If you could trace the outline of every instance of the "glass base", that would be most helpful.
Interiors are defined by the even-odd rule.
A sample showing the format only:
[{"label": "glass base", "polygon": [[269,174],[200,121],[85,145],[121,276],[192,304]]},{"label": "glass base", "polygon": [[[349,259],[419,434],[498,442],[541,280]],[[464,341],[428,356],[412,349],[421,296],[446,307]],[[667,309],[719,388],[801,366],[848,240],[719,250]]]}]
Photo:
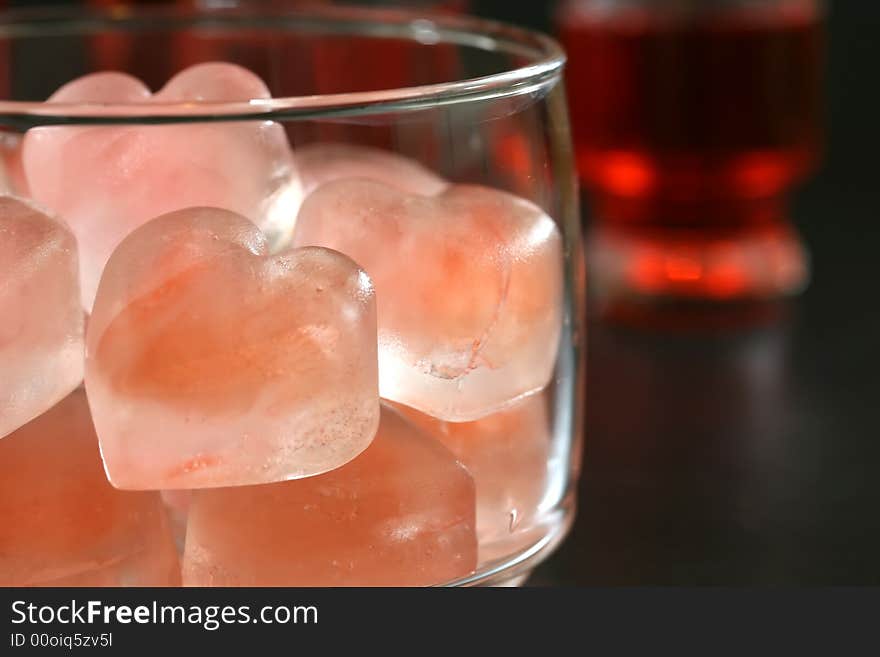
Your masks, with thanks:
[{"label": "glass base", "polygon": [[505,581],[496,583],[493,586],[500,588],[517,588],[524,585],[530,576],[532,571],[529,571],[523,574],[515,576]]},{"label": "glass base", "polygon": [[[575,501],[572,495],[566,501],[550,514],[545,515],[541,523],[534,525],[526,532],[516,534],[508,544],[515,542],[519,549],[515,552],[509,552],[505,557],[481,563],[476,572],[470,576],[446,584],[443,586],[517,587],[524,583],[536,566],[552,554],[566,536],[571,528],[575,515]],[[500,546],[493,546],[493,551],[497,553]]]},{"label": "glass base", "polygon": [[688,308],[697,312],[706,307],[740,306],[758,309],[762,304],[795,295],[806,287],[809,277],[809,258],[805,247],[790,222],[779,222],[733,230],[711,230],[597,225],[588,233],[587,246],[591,292],[601,315],[614,317],[635,316],[663,308]]}]

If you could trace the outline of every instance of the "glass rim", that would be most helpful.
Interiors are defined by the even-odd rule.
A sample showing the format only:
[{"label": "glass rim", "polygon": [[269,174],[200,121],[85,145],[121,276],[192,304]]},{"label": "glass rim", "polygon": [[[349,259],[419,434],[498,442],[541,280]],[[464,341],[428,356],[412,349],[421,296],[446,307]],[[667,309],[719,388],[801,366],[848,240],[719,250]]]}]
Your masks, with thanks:
[{"label": "glass rim", "polygon": [[213,29],[273,29],[340,35],[355,34],[373,38],[403,38],[425,45],[446,43],[528,58],[528,64],[482,76],[432,84],[356,92],[252,99],[231,102],[69,103],[0,100],[0,124],[29,126],[69,124],[115,124],[325,118],[359,116],[399,112],[534,93],[553,85],[559,79],[567,57],[557,41],[544,33],[478,17],[426,13],[410,9],[367,8],[338,6],[285,9],[257,6],[208,8],[151,7],[14,9],[0,12],[0,38],[22,38],[55,35],[86,35],[103,30],[118,33],[166,29],[171,32],[188,27],[209,27]]}]

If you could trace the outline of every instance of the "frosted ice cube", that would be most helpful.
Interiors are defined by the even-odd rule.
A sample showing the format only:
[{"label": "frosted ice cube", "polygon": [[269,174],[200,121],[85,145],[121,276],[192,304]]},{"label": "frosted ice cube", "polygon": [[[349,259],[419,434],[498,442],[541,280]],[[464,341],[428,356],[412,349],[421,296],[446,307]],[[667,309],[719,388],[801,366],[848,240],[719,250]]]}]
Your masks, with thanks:
[{"label": "frosted ice cube", "polygon": [[26,202],[10,197],[0,197],[0,437],[21,426],[62,399],[83,380],[83,314],[79,299],[76,240],[66,226]]},{"label": "frosted ice cube", "polygon": [[109,478],[116,487],[132,489],[180,489],[265,483],[317,474],[344,464],[363,450],[374,436],[379,416],[374,295],[369,277],[345,256],[322,248],[297,249],[269,256],[261,232],[243,217],[215,208],[191,208],[159,217],[129,235],[114,253],[105,270],[87,333],[86,384]]},{"label": "frosted ice cube", "polygon": [[84,392],[79,388],[47,412],[0,441],[0,569],[0,586],[170,586],[180,584],[180,566],[168,524],[158,494],[147,492],[122,492],[110,486],[102,468],[97,441]]},{"label": "frosted ice cube", "polygon": [[381,396],[448,421],[470,421],[497,412],[521,398],[544,389],[553,374],[562,320],[562,255],[560,234],[554,222],[534,204],[500,191],[477,186],[453,185],[434,197],[408,195],[375,181],[349,179],[324,184],[307,198],[299,214],[294,235],[295,245],[320,245],[346,253],[366,270],[375,283],[378,303],[380,388]]},{"label": "frosted ice cube", "polygon": [[443,421],[402,405],[394,406],[408,420],[442,442],[472,474],[476,487],[476,519],[481,562],[510,553],[509,540],[527,528],[538,512],[548,481],[548,460],[551,444],[550,427],[545,394],[530,396],[505,410],[472,422],[456,423]]},{"label": "frosted ice cube", "polygon": [[[23,144],[24,169],[32,197],[60,214],[70,224],[80,243],[83,305],[90,311],[102,270],[113,250],[127,234],[151,218],[178,209],[195,206],[216,206],[240,213],[258,224],[272,240],[288,241],[301,193],[286,135],[280,124],[262,121],[152,125],[68,127],[42,127],[29,130]],[[216,102],[268,98],[270,93],[261,80],[245,69],[226,63],[206,63],[183,70],[154,95],[138,80],[122,73],[94,73],[66,84],[49,99],[50,103],[167,103]]]},{"label": "frosted ice cube", "polygon": [[474,486],[471,476],[440,443],[414,427],[389,408],[383,407],[380,428],[373,443],[356,459],[336,470],[314,477],[271,485],[194,491],[190,512],[184,559],[184,584],[191,586],[398,586],[438,584],[468,575],[476,566],[476,540],[474,532]]}]

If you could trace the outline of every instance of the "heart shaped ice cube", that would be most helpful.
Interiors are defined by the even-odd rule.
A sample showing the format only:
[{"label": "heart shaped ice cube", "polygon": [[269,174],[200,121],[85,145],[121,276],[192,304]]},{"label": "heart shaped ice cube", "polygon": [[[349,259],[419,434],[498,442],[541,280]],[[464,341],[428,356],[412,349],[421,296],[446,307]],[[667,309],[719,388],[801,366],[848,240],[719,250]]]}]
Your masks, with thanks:
[{"label": "heart shaped ice cube", "polygon": [[326,183],[311,194],[301,207],[294,234],[294,244],[326,246],[348,254],[366,270],[375,283],[378,302],[380,395],[447,421],[472,421],[500,410],[548,385],[554,368],[562,318],[562,242],[556,225],[538,206],[509,194],[484,187],[455,185],[432,197],[409,195],[377,182],[357,178]]},{"label": "heart shaped ice cube", "polygon": [[193,208],[164,215],[142,226],[125,239],[107,263],[87,332],[86,385],[108,475],[115,487],[133,489],[179,489],[266,483],[312,475],[341,466],[366,448],[374,436],[379,416],[374,295],[369,277],[344,255],[321,248],[296,249],[268,257],[264,237],[254,225],[232,212],[211,208]]},{"label": "heart shaped ice cube", "polygon": [[[273,240],[287,240],[292,229],[294,208],[301,192],[283,127],[270,121],[212,122],[171,125],[144,125],[69,127],[41,127],[28,131],[23,144],[23,165],[32,197],[60,214],[75,232],[80,245],[83,306],[90,311],[104,264],[123,238],[150,218],[185,207],[214,206],[232,210],[253,220]],[[169,81],[155,96],[140,81],[125,74],[108,72],[88,75],[64,85],[49,99],[49,103],[197,103],[269,98],[269,93],[262,81],[244,68],[224,63],[206,63],[184,70]]]}]

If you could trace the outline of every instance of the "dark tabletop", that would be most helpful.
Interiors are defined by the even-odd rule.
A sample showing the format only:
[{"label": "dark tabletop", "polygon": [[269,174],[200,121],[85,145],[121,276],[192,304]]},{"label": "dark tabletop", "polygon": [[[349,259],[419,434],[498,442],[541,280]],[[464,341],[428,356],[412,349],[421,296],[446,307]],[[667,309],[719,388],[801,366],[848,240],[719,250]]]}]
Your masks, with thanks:
[{"label": "dark tabletop", "polygon": [[829,145],[822,171],[797,196],[792,213],[813,254],[813,281],[806,294],[781,310],[779,319],[756,328],[720,331],[649,331],[591,323],[588,350],[585,452],[577,521],[568,540],[531,578],[532,585],[757,585],[880,584],[880,310],[878,264],[880,253],[880,97],[880,6],[848,1],[832,3],[829,26],[830,46],[827,92]]}]

